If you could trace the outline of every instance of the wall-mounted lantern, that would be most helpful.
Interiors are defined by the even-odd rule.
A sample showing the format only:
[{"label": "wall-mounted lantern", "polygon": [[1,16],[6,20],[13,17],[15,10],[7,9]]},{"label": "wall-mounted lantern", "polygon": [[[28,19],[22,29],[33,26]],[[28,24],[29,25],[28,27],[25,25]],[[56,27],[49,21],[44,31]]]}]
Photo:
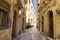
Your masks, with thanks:
[{"label": "wall-mounted lantern", "polygon": [[57,14],[59,14],[60,16],[60,10],[56,10]]},{"label": "wall-mounted lantern", "polygon": [[19,16],[21,16],[22,12],[23,11],[19,10]]}]

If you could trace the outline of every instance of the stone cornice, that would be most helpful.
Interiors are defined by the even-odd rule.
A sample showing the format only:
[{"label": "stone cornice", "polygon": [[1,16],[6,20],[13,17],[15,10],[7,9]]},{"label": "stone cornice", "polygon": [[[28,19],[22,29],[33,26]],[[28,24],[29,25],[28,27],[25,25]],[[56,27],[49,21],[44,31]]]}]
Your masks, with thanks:
[{"label": "stone cornice", "polygon": [[0,9],[2,9],[6,11],[9,11],[10,9],[10,5],[11,4],[7,3],[8,2],[4,0],[0,0]]},{"label": "stone cornice", "polygon": [[[52,1],[50,4],[45,7],[44,7],[40,13],[45,12],[47,9],[56,5],[56,1]],[[39,6],[39,8],[40,8],[40,7]]]}]

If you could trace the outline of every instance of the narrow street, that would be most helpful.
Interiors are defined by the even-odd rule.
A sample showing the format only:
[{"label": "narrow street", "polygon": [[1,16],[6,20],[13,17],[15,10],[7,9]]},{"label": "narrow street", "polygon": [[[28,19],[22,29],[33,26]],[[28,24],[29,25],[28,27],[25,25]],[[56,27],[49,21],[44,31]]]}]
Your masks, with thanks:
[{"label": "narrow street", "polygon": [[[45,39],[48,38],[44,36],[40,34],[40,33],[36,27],[32,27],[32,28],[24,30],[24,32],[23,32],[19,35],[18,36],[16,39],[13,40],[49,40],[49,39]],[[51,38],[50,40],[53,40]]]},{"label": "narrow street", "polygon": [[60,0],[0,0],[0,40],[60,40]]}]

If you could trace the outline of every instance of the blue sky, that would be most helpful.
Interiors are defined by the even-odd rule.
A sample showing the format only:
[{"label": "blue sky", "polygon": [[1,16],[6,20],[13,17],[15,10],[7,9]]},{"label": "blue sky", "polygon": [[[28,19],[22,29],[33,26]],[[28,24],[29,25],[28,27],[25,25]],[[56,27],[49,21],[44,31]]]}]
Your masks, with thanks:
[{"label": "blue sky", "polygon": [[35,11],[34,11],[36,15],[36,11],[37,0],[33,0],[34,5],[34,9]]}]

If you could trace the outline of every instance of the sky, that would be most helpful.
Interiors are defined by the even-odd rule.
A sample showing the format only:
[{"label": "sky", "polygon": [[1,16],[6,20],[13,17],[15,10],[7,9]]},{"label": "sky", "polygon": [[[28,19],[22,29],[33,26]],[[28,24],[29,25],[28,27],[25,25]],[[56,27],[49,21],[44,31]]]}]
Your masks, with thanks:
[{"label": "sky", "polygon": [[34,5],[34,9],[35,11],[34,11],[36,15],[36,11],[37,0],[33,0]]}]

